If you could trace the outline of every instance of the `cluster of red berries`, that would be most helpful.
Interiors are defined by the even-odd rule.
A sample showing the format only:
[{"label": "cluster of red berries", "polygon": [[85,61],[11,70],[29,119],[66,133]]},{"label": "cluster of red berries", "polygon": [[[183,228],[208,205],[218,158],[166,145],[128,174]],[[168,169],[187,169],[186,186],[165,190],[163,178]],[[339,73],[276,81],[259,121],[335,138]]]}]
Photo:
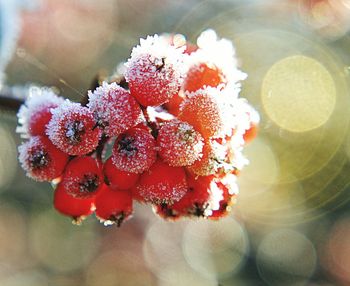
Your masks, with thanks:
[{"label": "cluster of red berries", "polygon": [[[130,59],[125,63],[122,73],[88,93],[88,103],[84,105],[60,98],[49,89],[34,90],[18,113],[19,123],[18,132],[29,139],[19,147],[19,159],[28,176],[36,180],[53,182],[55,186],[54,203],[56,210],[78,222],[94,212],[97,218],[106,224],[115,223],[119,225],[132,214],[134,200],[152,205],[156,213],[164,218],[174,219],[185,216],[199,216],[216,219],[227,214],[238,192],[236,177],[239,171],[247,162],[242,153],[243,145],[255,136],[259,116],[245,99],[239,98],[240,82],[246,76],[237,67],[231,42],[224,39],[218,39],[214,31],[210,30],[201,34],[196,45],[187,43],[182,36],[157,35],[140,40],[140,45],[133,48]],[[112,147],[112,154],[107,158],[108,145]]]}]

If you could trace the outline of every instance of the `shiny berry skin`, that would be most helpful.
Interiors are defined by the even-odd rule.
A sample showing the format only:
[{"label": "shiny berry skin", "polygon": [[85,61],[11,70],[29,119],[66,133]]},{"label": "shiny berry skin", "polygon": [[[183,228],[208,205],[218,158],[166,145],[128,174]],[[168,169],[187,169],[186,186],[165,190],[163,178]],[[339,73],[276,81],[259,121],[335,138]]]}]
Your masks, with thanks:
[{"label": "shiny berry skin", "polygon": [[116,168],[122,171],[139,174],[143,172],[148,169],[155,162],[157,154],[156,151],[156,142],[152,135],[147,131],[143,129],[133,128],[118,136],[114,144],[112,156],[112,160]]},{"label": "shiny berry skin", "polygon": [[85,156],[87,157],[77,157],[71,160],[67,165],[62,178],[61,185],[65,189],[67,193],[76,198],[93,198],[100,190],[104,182],[103,177],[102,171],[100,167],[98,162],[94,158]]},{"label": "shiny berry skin", "polygon": [[123,222],[131,216],[133,210],[131,193],[127,191],[117,190],[111,188],[107,186],[104,186],[100,194],[96,197],[95,204],[96,208],[95,213],[97,218],[106,225],[115,224],[119,227]]},{"label": "shiny berry skin", "polygon": [[169,99],[178,93],[182,84],[185,65],[183,64],[184,57],[182,53],[182,50],[170,45],[163,39],[156,35],[153,37],[147,37],[147,39],[140,41],[140,45],[133,49],[131,56],[126,64],[126,70],[125,77],[128,82],[131,93],[142,106],[158,106],[169,101]]},{"label": "shiny berry skin", "polygon": [[201,133],[204,138],[208,138],[217,135],[221,132],[224,127],[224,119],[223,114],[217,101],[215,97],[217,96],[219,90],[212,88],[205,88],[207,89],[202,89],[188,95],[186,100],[181,104],[180,111],[178,118],[183,121],[187,122],[193,126],[195,130]]},{"label": "shiny berry skin", "polygon": [[96,123],[92,112],[88,108],[84,107],[79,104],[70,102],[67,99],[66,102],[57,108],[51,110],[53,115],[47,127],[46,132],[53,144],[58,148],[70,155],[83,155],[95,150],[98,144],[101,133],[100,129],[96,127]]},{"label": "shiny berry skin", "polygon": [[105,82],[93,92],[89,91],[89,100],[88,107],[93,112],[98,125],[101,127],[108,136],[116,136],[134,126],[142,121],[142,112],[140,107],[135,98],[131,96],[129,92],[115,83],[108,84]]},{"label": "shiny berry skin", "polygon": [[68,161],[68,156],[60,150],[55,147],[46,137],[42,136],[33,136],[26,142],[19,146],[18,150],[19,152],[19,160],[21,164],[23,169],[26,171],[26,175],[37,181],[50,181],[60,176],[62,173]]},{"label": "shiny berry skin", "polygon": [[88,216],[93,213],[94,209],[94,198],[82,199],[73,197],[66,192],[65,188],[62,183],[57,185],[54,194],[54,200],[53,204],[55,209],[62,214],[71,217],[77,222],[81,221],[83,218]]},{"label": "shiny berry skin", "polygon": [[184,90],[192,92],[200,89],[206,86],[216,87],[227,82],[223,73],[219,68],[212,64],[206,63],[199,63],[191,66],[188,72],[184,81]]},{"label": "shiny berry skin", "polygon": [[184,169],[180,167],[172,167],[168,165],[160,160],[159,160],[153,164],[150,169],[144,172],[141,176],[139,182],[136,187],[135,192],[136,192],[135,196],[141,198],[146,202],[150,202],[156,204],[166,203],[166,204],[170,205],[178,201],[186,194],[188,186],[187,187],[186,175]]},{"label": "shiny berry skin", "polygon": [[116,188],[122,190],[127,190],[133,187],[137,182],[139,178],[139,174],[133,173],[128,172],[120,170],[114,166],[111,156],[104,164],[103,169],[105,177],[112,188]]},{"label": "shiny berry skin", "polygon": [[193,127],[187,123],[176,120],[172,120],[163,124],[160,129],[157,137],[158,153],[165,163],[171,166],[185,166],[192,165],[194,162],[202,157],[202,150],[204,145],[202,136],[196,131],[195,131]]}]

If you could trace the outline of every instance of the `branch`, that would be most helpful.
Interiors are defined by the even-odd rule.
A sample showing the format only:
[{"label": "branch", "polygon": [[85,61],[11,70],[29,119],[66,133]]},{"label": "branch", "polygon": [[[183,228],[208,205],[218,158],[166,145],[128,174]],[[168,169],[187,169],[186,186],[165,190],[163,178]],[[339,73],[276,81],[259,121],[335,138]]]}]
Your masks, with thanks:
[{"label": "branch", "polygon": [[17,113],[20,107],[24,102],[24,100],[22,99],[17,98],[13,95],[8,92],[4,93],[0,92],[0,109],[9,111]]}]

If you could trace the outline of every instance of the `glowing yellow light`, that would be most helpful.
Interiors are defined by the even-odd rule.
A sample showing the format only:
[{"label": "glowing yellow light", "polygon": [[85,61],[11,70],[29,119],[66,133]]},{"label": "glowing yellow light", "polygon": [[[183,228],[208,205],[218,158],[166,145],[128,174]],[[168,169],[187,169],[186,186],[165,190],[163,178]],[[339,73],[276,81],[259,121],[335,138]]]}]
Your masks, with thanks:
[{"label": "glowing yellow light", "polygon": [[288,57],[274,64],[267,73],[262,84],[262,99],[263,105],[269,117],[279,126],[287,130],[295,132],[305,132],[316,128],[324,124],[330,117],[334,109],[336,101],[336,90],[334,81],[331,75],[323,65],[314,59],[300,55]]}]

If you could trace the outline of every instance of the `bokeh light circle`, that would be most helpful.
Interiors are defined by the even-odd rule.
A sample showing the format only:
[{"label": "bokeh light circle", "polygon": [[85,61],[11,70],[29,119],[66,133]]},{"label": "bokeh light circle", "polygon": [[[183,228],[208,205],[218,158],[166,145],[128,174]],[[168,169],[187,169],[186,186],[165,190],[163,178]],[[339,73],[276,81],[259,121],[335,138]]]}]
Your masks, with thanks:
[{"label": "bokeh light circle", "polygon": [[307,285],[308,279],[311,277],[315,270],[317,259],[315,248],[310,240],[304,235],[299,232],[289,229],[279,229],[265,236],[259,246],[256,258],[258,270],[261,277],[270,285],[291,285],[296,286]]},{"label": "bokeh light circle", "polygon": [[276,124],[285,129],[294,132],[303,132],[311,130],[324,124],[330,117],[334,109],[336,101],[336,90],[334,81],[328,70],[320,63],[314,59],[301,55],[296,55],[285,58],[277,62],[270,68],[265,77],[262,86],[262,102],[267,114]]}]

